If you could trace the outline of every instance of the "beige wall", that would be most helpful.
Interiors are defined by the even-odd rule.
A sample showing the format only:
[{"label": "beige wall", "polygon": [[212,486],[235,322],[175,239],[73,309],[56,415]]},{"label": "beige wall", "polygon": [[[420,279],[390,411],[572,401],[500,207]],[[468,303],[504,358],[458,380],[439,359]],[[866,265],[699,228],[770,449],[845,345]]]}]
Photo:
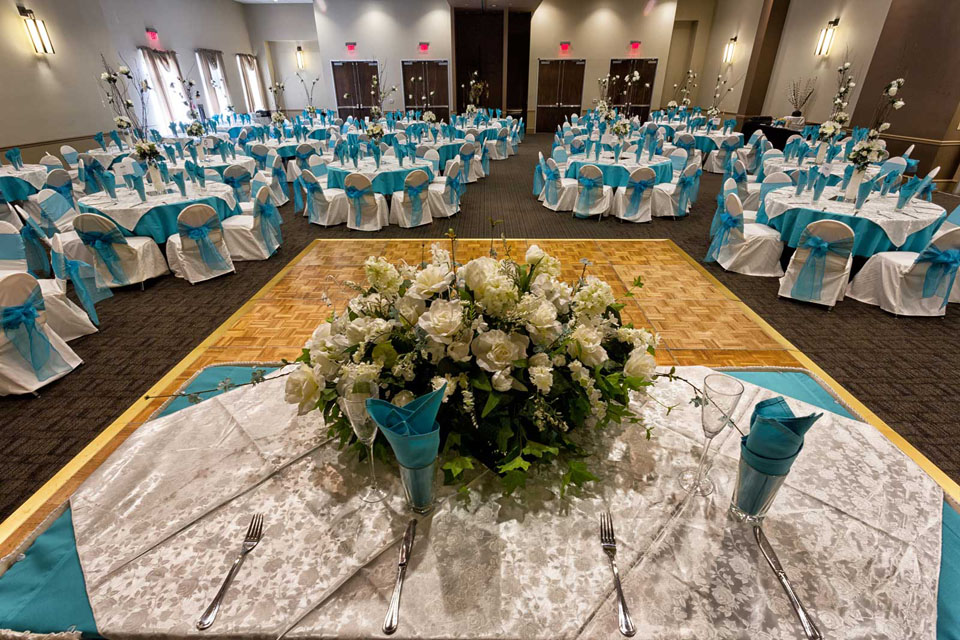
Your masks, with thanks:
[{"label": "beige wall", "polygon": [[[735,113],[739,104],[743,88],[743,80],[746,74],[764,0],[717,0],[714,15],[713,24],[700,77],[698,97],[694,100],[694,104],[705,108],[711,104],[712,97],[718,75],[724,74],[733,90],[724,99],[720,106],[724,112]],[[732,64],[722,64],[723,49],[730,38],[735,36],[739,37]],[[803,5],[805,0],[797,0],[794,4]]]},{"label": "beige wall", "polygon": [[[243,11],[253,51],[258,58],[264,83],[268,85],[279,80],[285,83],[284,105],[287,110],[300,110],[307,105],[306,93],[296,75],[299,70],[296,66],[295,50],[298,45],[303,46],[305,67],[301,74],[309,85],[313,78],[322,77],[323,63],[318,45],[313,5],[308,4],[243,4]],[[321,91],[321,79],[314,91],[314,106],[326,106],[318,102]],[[268,103],[273,107],[273,98],[268,93]]]},{"label": "beige wall", "polygon": [[[677,0],[676,21],[691,21],[696,22],[695,38],[689,67],[702,76],[705,61],[708,55],[708,49],[711,37],[716,6],[718,0]],[[672,85],[675,80],[669,80],[665,82],[661,99],[660,106],[664,106],[672,97]]]},{"label": "beige wall", "polygon": [[[836,68],[847,58],[852,64],[857,85],[851,95],[847,112],[852,114],[860,93],[860,86],[865,77],[892,0],[804,0],[790,5],[765,102],[763,112],[774,117],[790,114],[792,108],[787,101],[787,88],[791,80],[802,77],[817,78],[817,89],[803,111],[807,121],[820,122],[830,117],[832,98],[836,90]],[[840,20],[830,55],[826,57],[814,56],[819,31],[837,16]],[[898,72],[891,69],[891,80]]]},{"label": "beige wall", "polygon": [[[560,58],[559,42],[571,41],[571,48],[563,57],[586,60],[582,105],[584,110],[592,107],[593,102],[598,96],[597,79],[609,74],[609,63],[612,58],[625,58],[633,56],[644,58],[659,58],[652,100],[653,105],[659,104],[677,5],[676,0],[645,3],[637,1],[621,2],[614,0],[543,0],[533,13],[531,24],[531,34],[528,99],[530,130],[535,126],[538,68],[538,59]],[[639,53],[635,54],[630,49],[630,40],[642,41]]]},{"label": "beige wall", "polygon": [[[394,102],[384,105],[386,109],[403,109],[401,60],[446,59],[452,63],[452,11],[446,0],[327,0],[313,4],[322,74],[315,93],[315,105],[334,108],[337,104],[330,64],[331,60],[378,60],[385,71],[384,82],[386,86],[395,84],[400,88],[394,95]],[[417,49],[420,41],[430,42],[428,53],[424,55]],[[349,41],[357,42],[356,50],[348,54],[344,44]],[[452,104],[453,77],[448,79],[451,94],[449,98]]]}]

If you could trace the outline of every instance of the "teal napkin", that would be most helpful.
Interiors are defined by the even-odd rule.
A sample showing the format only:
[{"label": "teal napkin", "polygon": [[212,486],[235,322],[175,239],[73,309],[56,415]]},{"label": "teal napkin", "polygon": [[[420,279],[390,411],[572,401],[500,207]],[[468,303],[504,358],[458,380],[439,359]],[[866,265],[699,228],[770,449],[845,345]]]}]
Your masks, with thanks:
[{"label": "teal napkin", "polygon": [[741,457],[753,468],[768,475],[786,475],[803,446],[804,435],[823,414],[817,413],[802,417],[795,417],[782,395],[757,403],[752,416],[749,434],[742,438]]},{"label": "teal napkin", "polygon": [[876,184],[876,178],[868,180],[866,179],[859,185],[855,205],[855,210],[859,210],[866,201],[868,197],[873,191]]},{"label": "teal napkin", "polygon": [[114,175],[107,171],[101,171],[96,176],[104,190],[109,194],[112,199],[116,200],[116,181]]},{"label": "teal napkin", "polygon": [[106,151],[106,147],[104,135],[102,132],[97,132],[93,137],[103,150]]},{"label": "teal napkin", "polygon": [[144,182],[143,176],[133,175],[132,178],[134,187],[139,197],[141,202],[145,202],[146,198]]},{"label": "teal napkin", "polygon": [[799,169],[796,173],[796,184],[795,195],[797,196],[801,195],[804,190],[807,178],[807,173]]},{"label": "teal napkin", "polygon": [[400,464],[409,468],[420,468],[428,465],[436,459],[440,445],[439,426],[436,422],[436,417],[443,399],[446,385],[444,387],[420,397],[401,407],[379,399],[370,399],[366,401],[367,410],[390,444]]},{"label": "teal napkin", "polygon": [[171,180],[176,184],[180,192],[181,196],[186,196],[185,180],[183,172],[178,172],[170,175]]}]

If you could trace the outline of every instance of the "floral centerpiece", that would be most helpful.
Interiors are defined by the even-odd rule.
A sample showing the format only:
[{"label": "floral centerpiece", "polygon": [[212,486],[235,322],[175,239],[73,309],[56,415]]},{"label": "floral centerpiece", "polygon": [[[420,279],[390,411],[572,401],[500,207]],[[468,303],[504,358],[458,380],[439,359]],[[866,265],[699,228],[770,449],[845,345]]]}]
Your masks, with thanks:
[{"label": "floral centerpiece", "polygon": [[141,161],[145,162],[150,165],[156,165],[156,163],[162,159],[162,155],[156,144],[151,141],[138,141],[134,147],[134,151]]},{"label": "floral centerpiece", "polygon": [[315,116],[317,111],[315,106],[309,104],[306,108],[307,113],[312,117]]},{"label": "floral centerpiece", "polygon": [[379,144],[385,133],[383,126],[379,122],[373,123],[368,126],[365,131],[368,137],[376,143]]},{"label": "floral centerpiece", "polygon": [[903,78],[899,78],[892,81],[885,86],[876,110],[873,123],[868,132],[866,138],[855,143],[846,159],[855,165],[854,174],[849,183],[845,196],[848,200],[856,197],[856,189],[859,185],[869,164],[882,161],[886,153],[885,146],[880,138],[881,133],[890,128],[890,124],[886,120],[891,110],[899,110],[905,105],[904,101],[898,97],[899,92],[905,82]]},{"label": "floral centerpiece", "polygon": [[478,111],[478,110],[475,104],[470,103],[466,105],[465,113],[469,115],[475,115]]},{"label": "floral centerpiece", "polygon": [[200,137],[204,135],[204,129],[202,124],[198,121],[194,121],[186,128],[186,135],[193,137]]},{"label": "floral centerpiece", "polygon": [[279,111],[274,111],[271,117],[271,121],[276,125],[282,125],[286,121],[286,117],[284,113]]},{"label": "floral centerpiece", "polygon": [[268,90],[271,94],[274,100],[275,111],[283,111],[284,106],[285,82],[278,81],[268,87]]},{"label": "floral centerpiece", "polygon": [[[146,94],[151,88],[147,81],[125,64],[121,64],[115,68],[106,61],[105,57],[101,53],[101,60],[104,70],[100,75],[100,85],[106,102],[114,112],[114,121],[117,129],[126,134],[133,134],[138,138],[147,138],[147,107],[148,101]],[[134,101],[131,97],[130,87],[135,88],[139,104],[139,115]]]},{"label": "floral centerpiece", "polygon": [[422,113],[422,118],[423,122],[428,123],[435,123],[437,119],[433,111],[427,110]]},{"label": "floral centerpiece", "polygon": [[847,125],[850,119],[849,115],[845,110],[848,104],[848,98],[851,91],[857,85],[854,80],[850,62],[845,62],[837,68],[838,79],[837,90],[834,97],[832,107],[832,113],[829,120],[838,124],[841,128]]},{"label": "floral centerpiece", "polygon": [[622,118],[614,123],[610,129],[611,133],[619,138],[620,142],[622,143],[626,137],[630,134],[631,128],[629,120]]},{"label": "floral centerpiece", "polygon": [[674,100],[670,100],[666,105],[668,109],[673,108],[677,108],[678,106],[677,102]]},{"label": "floral centerpiece", "polygon": [[697,73],[690,69],[687,72],[682,83],[674,83],[672,100],[668,104],[668,108],[672,108],[678,106],[685,107],[691,104],[690,96],[693,89],[697,87]]},{"label": "floral centerpiece", "polygon": [[711,104],[705,112],[710,119],[720,117],[722,112],[720,107],[725,98],[732,92],[734,83],[728,86],[728,80],[721,74],[717,76],[717,80],[712,98]]},{"label": "floral centerpiece", "polygon": [[114,122],[115,126],[118,130],[122,132],[126,132],[130,130],[133,126],[132,122],[127,116],[123,115],[118,115],[114,117]]},{"label": "floral centerpiece", "polygon": [[301,414],[320,409],[331,436],[339,436],[341,447],[355,441],[349,423],[338,407],[338,397],[361,383],[375,382],[382,398],[399,406],[446,384],[445,396],[437,419],[445,445],[447,481],[456,481],[464,471],[482,463],[500,475],[507,492],[524,485],[530,471],[540,468],[559,476],[561,488],[595,479],[584,462],[589,430],[615,423],[649,429],[630,407],[631,396],[645,392],[654,379],[657,335],[621,322],[620,309],[610,284],[586,273],[590,262],[584,260],[580,277],[572,285],[560,280],[561,262],[532,245],[522,260],[497,259],[495,252],[460,265],[456,263],[456,241],[451,232],[451,251],[433,245],[429,263],[396,266],[379,257],[369,257],[364,264],[366,283],[344,283],[358,294],[313,333],[286,384],[286,401],[297,404]]},{"label": "floral centerpiece", "polygon": [[488,97],[489,95],[489,83],[479,78],[479,73],[475,70],[472,74],[471,78],[469,82],[468,97],[469,104],[476,105],[480,105],[483,98]]},{"label": "floral centerpiece", "polygon": [[306,79],[298,72],[296,75],[301,84],[305,94],[307,105],[306,109],[311,118],[316,114],[316,109],[313,105],[313,98],[315,87],[319,80],[318,76],[313,79],[308,87]]},{"label": "floral centerpiece", "polygon": [[371,88],[370,93],[373,99],[374,106],[371,107],[371,118],[376,120],[384,116],[384,103],[394,103],[393,95],[398,89],[397,85],[386,86],[383,81],[386,65],[379,64],[377,75],[371,78]]}]

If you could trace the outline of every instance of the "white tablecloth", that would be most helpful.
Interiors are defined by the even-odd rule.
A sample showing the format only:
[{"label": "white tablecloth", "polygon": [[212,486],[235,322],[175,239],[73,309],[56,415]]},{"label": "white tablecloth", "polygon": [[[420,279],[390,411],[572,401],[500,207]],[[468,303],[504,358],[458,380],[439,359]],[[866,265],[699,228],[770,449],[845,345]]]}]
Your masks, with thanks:
[{"label": "white tablecloth", "polygon": [[204,190],[187,180],[186,186],[187,198],[180,195],[178,188],[172,184],[168,184],[168,193],[160,195],[152,195],[148,183],[146,201],[141,202],[137,191],[117,186],[117,200],[113,201],[105,191],[82,197],[78,203],[92,207],[108,216],[124,229],[133,230],[141,218],[154,208],[158,206],[177,203],[185,200],[208,197],[216,197],[224,200],[230,209],[236,208],[236,200],[230,187],[222,183],[207,180]]},{"label": "white tablecloth", "polygon": [[[239,165],[248,171],[251,175],[255,174],[257,168],[255,159],[249,156],[239,155],[232,159],[228,153],[224,162],[218,153],[199,158],[198,165],[205,168],[215,168],[233,165]],[[184,159],[177,158],[177,163],[172,165],[167,161],[168,170],[172,172],[179,172],[183,171],[185,162],[190,159],[189,153],[185,153]]]},{"label": "white tablecloth", "polygon": [[[781,160],[772,160],[765,162],[765,175],[769,175],[775,172],[783,172],[790,175],[799,169],[808,170],[812,167],[817,165],[816,160],[816,153],[807,156],[802,165],[798,165],[795,159],[791,161],[784,162]],[[849,162],[837,162],[829,163],[831,168],[830,175],[842,178],[846,167],[850,164]],[[879,165],[869,165],[866,170],[865,178],[869,178],[878,173],[880,169]]]},{"label": "white tablecloth", "polygon": [[0,167],[0,178],[7,177],[18,178],[28,183],[36,189],[41,189],[46,182],[47,170],[45,166],[40,164],[24,164],[20,170],[15,170],[12,165],[5,164]]},{"label": "white tablecloth", "polygon": [[106,151],[98,147],[87,152],[105,168],[109,169],[117,157],[128,154],[132,152],[132,148],[125,144],[122,151],[115,145],[107,145]]},{"label": "white tablecloth", "polygon": [[[291,638],[378,637],[396,572],[396,545],[411,514],[404,506],[395,468],[379,470],[389,498],[379,504],[363,504],[356,494],[367,482],[367,465],[328,441],[315,413],[301,418],[283,400],[282,379],[226,394],[145,424],[130,436],[70,499],[79,555],[98,631],[111,638],[196,636],[195,621],[218,589],[252,513],[265,513],[265,534],[232,585],[216,623],[204,636],[275,637],[291,628]],[[643,410],[656,435],[647,442],[643,429],[618,427],[584,433],[591,456],[585,461],[600,480],[580,493],[536,483],[505,497],[492,473],[476,471],[467,499],[453,497],[452,487],[438,489],[442,503],[419,523],[401,608],[398,638],[619,638],[610,570],[597,538],[598,513],[609,509],[616,525],[625,595],[642,639],[798,638],[802,634],[782,590],[756,548],[750,528],[734,523],[726,514],[736,476],[740,439],[730,428],[715,439],[714,495],[685,499],[676,481],[679,471],[695,466],[703,441],[698,408],[691,405],[688,386],[661,381],[654,391],[665,407],[650,401]],[[827,413],[813,426],[764,526],[796,588],[827,638],[935,638],[943,494],[935,482],[872,426]],[[745,383],[745,394],[732,419],[746,427],[755,403],[776,394]],[[680,366],[679,374],[699,383],[710,370]],[[817,410],[790,400],[798,416]]]},{"label": "white tablecloth", "polygon": [[838,187],[827,187],[817,203],[812,203],[813,190],[807,190],[800,197],[796,196],[794,186],[776,190],[766,194],[765,209],[769,219],[773,219],[790,209],[799,208],[818,210],[835,214],[856,216],[870,220],[880,227],[895,246],[901,247],[910,235],[925,228],[938,221],[945,212],[944,208],[931,202],[915,197],[900,212],[894,211],[898,200],[896,193],[883,196],[876,192],[868,198],[859,212],[855,212],[855,202],[841,202],[829,199],[834,196],[843,195],[843,190]]}]

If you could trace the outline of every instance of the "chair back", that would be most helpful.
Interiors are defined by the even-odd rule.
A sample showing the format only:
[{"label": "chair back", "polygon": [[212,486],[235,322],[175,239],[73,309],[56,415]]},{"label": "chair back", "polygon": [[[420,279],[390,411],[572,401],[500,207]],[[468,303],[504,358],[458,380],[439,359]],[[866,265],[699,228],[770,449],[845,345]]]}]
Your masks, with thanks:
[{"label": "chair back", "polygon": [[[0,310],[7,307],[17,307],[27,303],[35,291],[39,291],[39,283],[35,277],[25,272],[12,273],[0,278]],[[44,310],[38,310],[35,322],[42,331],[46,321],[46,314]],[[5,331],[0,330],[0,343],[10,342]]]},{"label": "chair back", "polygon": [[130,283],[123,264],[125,262],[136,262],[137,254],[128,244],[119,228],[109,219],[101,215],[89,213],[81,213],[74,218],[73,225],[84,245],[88,247],[93,255],[97,276],[97,281],[101,284],[109,282],[120,285]]},{"label": "chair back", "polygon": [[60,153],[69,168],[75,168],[79,159],[79,154],[76,149],[69,145],[62,145],[60,148]]},{"label": "chair back", "polygon": [[308,189],[307,197],[313,196],[315,202],[326,204],[327,200],[323,191],[322,185],[314,173],[311,170],[308,169],[301,171],[300,178],[303,183],[311,185]]},{"label": "chair back", "polygon": [[480,133],[478,129],[472,127],[465,130],[465,137],[471,135],[473,136],[474,141],[479,134]]},{"label": "chair back", "polygon": [[233,267],[225,241],[221,223],[215,210],[210,205],[199,203],[186,206],[178,215],[177,224],[184,260],[203,270],[204,265],[208,271],[216,272],[232,271]]},{"label": "chair back", "polygon": [[671,152],[669,157],[674,171],[681,171],[686,167],[688,156],[687,150],[680,148],[676,148]]},{"label": "chair back", "polygon": [[72,180],[68,172],[62,168],[58,168],[48,172],[46,184],[50,188],[62,187],[66,185],[72,185]]},{"label": "chair back", "polygon": [[444,202],[448,204],[459,204],[460,198],[465,189],[463,179],[461,162],[458,158],[454,158],[450,163],[445,172],[445,186],[443,196]]},{"label": "chair back", "polygon": [[434,149],[428,149],[423,156],[424,159],[430,162],[434,173],[438,173],[439,169],[440,157],[438,151]]},{"label": "chair back", "polygon": [[251,182],[252,177],[249,171],[244,167],[240,165],[230,165],[223,171],[223,182],[232,187],[235,196],[238,202],[247,202],[250,196]]},{"label": "chair back", "polygon": [[48,237],[65,230],[69,230],[77,213],[72,204],[58,192],[52,189],[44,188],[37,194],[41,212],[41,225],[47,233]]},{"label": "chair back", "polygon": [[427,196],[426,193],[430,180],[428,174],[424,171],[420,169],[415,169],[407,174],[404,181],[404,197],[402,201],[403,210],[407,214],[412,225],[416,226],[421,223]]},{"label": "chair back", "polygon": [[13,225],[8,222],[0,221],[0,272],[6,271],[25,272],[28,270],[25,246],[20,231]]},{"label": "chair back", "polygon": [[595,203],[603,196],[603,173],[596,165],[590,164],[586,164],[581,166],[578,172],[578,195],[574,209],[574,213],[581,214],[587,214]]},{"label": "chair back", "polygon": [[362,228],[371,225],[380,226],[378,204],[372,188],[371,180],[364,174],[358,172],[354,172],[347,175],[344,181],[344,189],[350,204],[350,212],[347,220],[353,222],[355,228]]},{"label": "chair back", "polygon": [[416,147],[415,152],[416,158],[424,158],[427,151],[429,151],[430,147],[424,145],[420,145]]},{"label": "chair back", "polygon": [[39,164],[44,165],[48,172],[58,168],[62,169],[63,165],[62,161],[58,158],[48,153],[44,153],[46,154],[40,159]]},{"label": "chair back", "polygon": [[476,141],[476,137],[474,134],[470,133],[465,136],[465,141],[470,143],[474,143]]},{"label": "chair back", "polygon": [[624,218],[631,218],[637,215],[641,206],[652,198],[653,191],[653,187],[656,183],[656,173],[651,167],[640,167],[633,170],[630,175],[624,193],[626,201],[625,213]]}]

